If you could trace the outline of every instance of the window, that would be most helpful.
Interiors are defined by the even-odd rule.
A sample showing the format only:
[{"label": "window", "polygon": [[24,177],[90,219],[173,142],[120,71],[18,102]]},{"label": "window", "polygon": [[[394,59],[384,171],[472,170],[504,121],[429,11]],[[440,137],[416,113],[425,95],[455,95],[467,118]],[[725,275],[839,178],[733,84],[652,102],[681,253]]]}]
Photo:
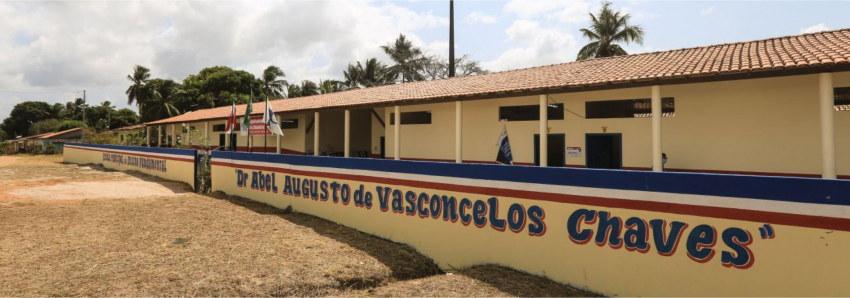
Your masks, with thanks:
[{"label": "window", "polygon": [[844,87],[840,88],[835,88],[834,91],[835,104],[834,109],[837,111],[850,111],[850,87]]},{"label": "window", "polygon": [[[499,107],[499,121],[536,121],[540,120],[540,105],[524,105],[522,106],[505,106]],[[564,120],[564,106],[560,103],[548,103],[547,114],[548,120]]]},{"label": "window", "polygon": [[[416,124],[431,124],[431,111],[422,111],[418,112],[401,112],[401,125]],[[395,125],[395,114],[391,112],[390,117],[390,125]]]},{"label": "window", "polygon": [[[650,118],[652,113],[651,104],[651,99],[644,99],[619,100],[601,101],[590,101],[586,102],[586,119],[592,119],[615,118]],[[662,117],[673,117],[675,114],[675,103],[674,98],[662,98]]]},{"label": "window", "polygon": [[215,124],[217,125],[213,125],[213,132],[224,132],[226,129],[226,125],[224,124]]},{"label": "window", "polygon": [[298,119],[281,119],[280,122],[280,128],[283,129],[294,129],[298,128]]}]

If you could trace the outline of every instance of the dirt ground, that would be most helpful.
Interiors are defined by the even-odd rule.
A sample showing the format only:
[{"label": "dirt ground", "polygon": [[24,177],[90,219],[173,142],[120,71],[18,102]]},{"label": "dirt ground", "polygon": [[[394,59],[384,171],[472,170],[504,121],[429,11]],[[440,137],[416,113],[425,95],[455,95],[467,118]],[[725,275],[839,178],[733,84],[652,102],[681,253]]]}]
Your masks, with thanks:
[{"label": "dirt ground", "polygon": [[382,296],[584,296],[593,295],[549,280],[496,266],[480,266],[450,273],[440,271],[432,261],[409,247],[384,240],[308,215],[285,211],[247,200],[221,194],[195,195],[187,185],[163,180],[142,174],[111,171],[98,166],[62,164],[60,156],[0,156],[0,296]]}]

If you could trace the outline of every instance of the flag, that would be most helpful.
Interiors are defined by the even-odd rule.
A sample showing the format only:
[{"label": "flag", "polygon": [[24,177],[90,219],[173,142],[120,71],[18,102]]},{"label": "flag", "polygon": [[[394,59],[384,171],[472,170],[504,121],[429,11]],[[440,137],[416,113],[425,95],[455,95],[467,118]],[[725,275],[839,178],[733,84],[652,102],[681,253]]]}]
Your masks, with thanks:
[{"label": "flag", "polygon": [[266,97],[266,106],[265,111],[263,116],[263,120],[268,129],[275,135],[283,136],[279,123],[276,118],[273,110],[268,101],[268,97]]},{"label": "flag", "polygon": [[510,145],[506,128],[506,126],[503,126],[503,129],[497,141],[496,145],[500,147],[497,156],[496,161],[503,164],[513,164],[512,155]]},{"label": "flag", "polygon": [[250,133],[250,114],[251,114],[253,110],[252,105],[253,97],[253,93],[251,93],[251,96],[248,102],[243,120],[241,124],[241,135],[244,136],[248,136]]},{"label": "flag", "polygon": [[232,106],[230,114],[228,117],[225,130],[227,135],[228,134],[232,134],[235,128],[236,122],[237,124],[236,107],[235,102],[232,102]]}]

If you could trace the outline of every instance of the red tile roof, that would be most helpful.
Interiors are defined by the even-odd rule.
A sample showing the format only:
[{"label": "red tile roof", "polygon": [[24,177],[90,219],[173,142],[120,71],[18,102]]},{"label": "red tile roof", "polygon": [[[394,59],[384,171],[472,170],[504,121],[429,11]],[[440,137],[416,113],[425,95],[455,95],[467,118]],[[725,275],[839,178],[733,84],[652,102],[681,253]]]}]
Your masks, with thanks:
[{"label": "red tile roof", "polygon": [[[437,80],[406,83],[351,90],[327,94],[271,101],[275,112],[305,111],[321,109],[366,106],[385,106],[393,104],[524,95],[605,89],[714,80],[729,80],[743,77],[778,76],[827,71],[850,70],[850,28],[833,31],[682,49],[624,56],[603,58],[478,75]],[[174,117],[148,123],[153,124],[180,123],[225,118],[229,115],[230,106],[191,112]],[[262,103],[256,103],[253,114],[263,114]],[[237,114],[244,115],[245,105],[238,105]]]},{"label": "red tile roof", "polygon": [[58,132],[44,134],[36,136],[35,137],[35,138],[40,139],[49,139],[58,136],[84,129],[81,127],[76,127],[78,128],[74,128]]},{"label": "red tile roof", "polygon": [[147,125],[143,124],[136,124],[138,125],[127,126],[111,130],[111,132],[115,132],[122,131],[139,129],[143,128]]}]

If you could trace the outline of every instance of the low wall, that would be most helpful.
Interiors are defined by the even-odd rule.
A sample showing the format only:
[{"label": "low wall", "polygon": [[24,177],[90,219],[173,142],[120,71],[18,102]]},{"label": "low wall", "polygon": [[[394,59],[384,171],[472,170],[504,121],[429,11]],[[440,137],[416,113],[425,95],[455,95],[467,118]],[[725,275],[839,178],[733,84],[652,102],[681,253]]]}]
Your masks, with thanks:
[{"label": "low wall", "polygon": [[845,287],[846,269],[850,262],[850,182],[799,178],[624,171],[444,163],[238,153],[213,151],[212,188],[283,208],[288,207],[414,247],[446,269],[489,263],[500,264],[608,295],[631,296],[848,296],[850,288]]},{"label": "low wall", "polygon": [[122,171],[133,170],[160,177],[165,179],[187,183],[194,188],[195,166],[195,158],[196,150],[162,148],[150,147],[126,146],[92,144],[74,143],[66,143],[64,147],[63,158],[65,162],[80,164],[100,164],[108,168]]}]

